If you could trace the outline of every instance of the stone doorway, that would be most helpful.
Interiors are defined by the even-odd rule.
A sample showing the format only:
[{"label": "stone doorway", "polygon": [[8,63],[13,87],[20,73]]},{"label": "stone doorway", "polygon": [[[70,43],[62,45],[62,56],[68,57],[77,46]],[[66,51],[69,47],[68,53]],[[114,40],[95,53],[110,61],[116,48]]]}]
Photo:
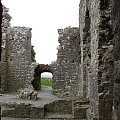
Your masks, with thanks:
[{"label": "stone doorway", "polygon": [[39,64],[34,70],[34,78],[32,82],[33,88],[36,90],[41,90],[41,74],[45,72],[53,73],[53,72],[50,65],[46,64]]},{"label": "stone doorway", "polygon": [[43,72],[41,75],[41,89],[43,90],[47,89],[52,90],[53,89],[52,85],[53,87],[53,77],[52,73],[48,72]]}]

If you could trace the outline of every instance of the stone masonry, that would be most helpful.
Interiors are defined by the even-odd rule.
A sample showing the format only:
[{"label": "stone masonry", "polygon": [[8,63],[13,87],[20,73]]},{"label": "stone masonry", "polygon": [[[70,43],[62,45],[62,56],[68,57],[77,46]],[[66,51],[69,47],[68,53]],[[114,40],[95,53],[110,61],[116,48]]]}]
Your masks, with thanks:
[{"label": "stone masonry", "polygon": [[115,120],[119,120],[120,118],[120,113],[119,115],[120,111],[120,52],[119,54],[120,48],[120,6],[119,8],[120,4],[120,1],[116,0],[112,0],[112,15],[113,31],[113,43],[114,47],[113,51],[114,59],[114,68],[113,81],[114,79],[113,83],[114,87],[112,90],[113,90],[113,99],[114,97],[113,102],[113,117]]},{"label": "stone masonry", "polygon": [[90,108],[87,112],[91,114],[87,116],[89,120],[90,119],[98,118],[101,120],[110,120],[112,119],[112,115],[113,95],[112,91],[113,89],[113,76],[112,78],[113,72],[113,47],[112,36],[111,15],[111,1],[107,0],[106,1],[102,0],[81,0],[80,5],[80,27],[81,47],[81,73],[82,81],[84,81],[83,90],[85,91],[84,93],[84,97],[86,97],[90,99]]},{"label": "stone masonry", "polygon": [[[3,12],[1,0],[0,1],[0,27],[1,29],[2,23],[2,14]],[[0,60],[1,62],[1,58],[2,48],[1,50],[2,42],[2,30],[0,29]]]},{"label": "stone masonry", "polygon": [[[58,41],[60,43],[58,47],[57,60],[51,65],[52,71],[45,69],[46,65],[36,65],[31,62],[35,62],[35,52],[33,51],[33,47],[31,47],[31,28],[21,27],[11,27],[9,21],[10,23],[11,18],[8,13],[8,9],[3,6],[2,31],[2,36],[1,49],[2,47],[0,66],[0,80],[1,84],[0,92],[2,93],[8,91],[14,92],[22,88],[31,87],[31,81],[37,79],[38,83],[42,72],[53,72],[53,93],[60,97],[73,97],[71,98],[77,97],[77,101],[72,101],[71,106],[72,111],[74,118],[90,120],[120,120],[120,53],[119,55],[120,47],[120,4],[119,0],[80,0],[79,9],[79,27],[68,27],[64,29],[58,29],[59,36]],[[53,110],[55,111],[59,108],[57,107]],[[65,106],[69,107],[66,102]],[[37,84],[39,88],[41,87]]]},{"label": "stone masonry", "polygon": [[[1,28],[2,25],[2,3],[1,3],[1,0],[0,0],[0,28]],[[2,45],[2,30],[0,29],[0,61],[1,61],[1,52],[3,51],[1,50],[1,45]],[[3,88],[1,87],[1,74],[0,74],[0,94],[2,91],[1,91],[2,89],[1,88]],[[1,120],[1,113],[0,113],[0,120]],[[1,111],[1,106],[0,106],[0,111]],[[0,73],[2,73],[0,72]]]},{"label": "stone masonry", "polygon": [[6,50],[7,52],[6,48],[7,50],[7,43],[9,38],[10,40],[10,35],[11,27],[10,20],[13,18],[8,14],[9,10],[9,9],[4,6],[3,5],[3,10],[2,17],[3,15],[2,22],[2,56],[1,61],[6,62],[7,58]]},{"label": "stone masonry", "polygon": [[[80,37],[75,48],[75,54],[73,49],[74,43],[70,44],[70,38],[68,33],[67,36],[65,30],[61,29],[58,30],[59,34],[59,40],[60,46],[58,47],[58,51],[55,72],[53,73],[55,89],[54,90],[62,96],[71,95],[68,93],[75,94],[80,92],[81,97],[90,101],[90,106],[87,110],[87,119],[90,120],[96,119],[105,120],[119,120],[120,118],[119,114],[120,110],[119,103],[120,103],[119,96],[120,87],[119,80],[120,62],[119,61],[119,32],[120,31],[119,26],[119,20],[120,22],[119,13],[119,7],[120,3],[116,0],[80,0],[79,19],[79,31]],[[79,86],[73,84],[70,86],[71,81],[70,77],[74,75],[75,71],[77,76],[74,80]],[[74,92],[75,88],[71,90],[71,86],[79,89],[75,90],[78,92]],[[76,56],[79,57],[78,62],[76,62]],[[74,71],[71,69],[73,64]],[[67,76],[69,76],[67,80]],[[82,91],[79,90],[82,89]],[[73,32],[68,32],[71,33]]]},{"label": "stone masonry", "polygon": [[11,31],[12,32],[11,35],[11,40],[8,41],[8,45],[9,45],[7,48],[8,52],[7,53],[8,59],[7,57],[8,69],[8,90],[10,91],[14,91],[20,88],[24,88],[30,85],[30,84],[29,80],[30,82],[31,77],[30,73],[31,69],[30,64],[31,66],[31,28],[21,27],[13,27]]},{"label": "stone masonry", "polygon": [[[119,14],[120,13],[115,10],[118,9],[118,4],[120,5],[118,1],[115,4],[115,1],[109,0],[81,0],[80,5],[80,28],[81,50],[81,77],[84,84],[83,85],[83,97],[89,98],[90,102],[90,107],[87,111],[88,115],[88,120],[94,119],[107,120],[119,120],[120,117],[119,117],[118,113],[120,112],[119,105],[119,55],[117,51],[119,51],[119,41],[118,43],[119,35],[119,30],[116,23],[120,20],[119,18]],[[88,51],[86,50],[90,50],[90,54]],[[111,14],[113,11],[113,15]]]},{"label": "stone masonry", "polygon": [[2,49],[0,66],[1,70],[0,68],[1,86],[1,91],[7,92],[8,91],[14,92],[19,90],[20,89],[28,87],[31,87],[31,82],[33,78],[33,76],[32,72],[34,68],[32,64],[34,61],[35,63],[35,53],[33,49],[33,46],[31,46],[31,28],[23,27],[11,27],[10,23],[11,17],[8,13],[9,9],[4,6],[3,5],[2,20]]},{"label": "stone masonry", "polygon": [[98,34],[99,27],[99,23],[100,19],[99,14],[99,0],[81,0],[80,5],[80,14],[79,19],[80,25],[79,23],[80,31],[81,49],[81,79],[83,82],[83,97],[85,98],[89,98],[90,102],[90,108],[88,111],[88,119],[92,119],[98,116],[98,87],[98,72],[98,46],[99,32]]},{"label": "stone masonry", "polygon": [[53,77],[54,83],[53,87],[54,93],[58,95],[59,96],[78,96],[79,92],[79,74],[78,76],[79,71],[80,53],[79,47],[78,47],[80,43],[79,38],[79,30],[78,28],[74,28],[68,27],[64,29],[58,29],[59,36],[59,40],[58,40],[60,44],[57,49],[58,49],[57,59],[55,69],[53,73]]},{"label": "stone masonry", "polygon": [[[37,90],[41,90],[41,74],[44,72],[48,72],[53,73],[53,70],[51,66],[47,64],[37,64],[39,65],[35,66],[34,71],[34,77],[32,81],[31,82],[33,86],[34,89]],[[53,84],[54,84],[54,83],[53,82]]]}]

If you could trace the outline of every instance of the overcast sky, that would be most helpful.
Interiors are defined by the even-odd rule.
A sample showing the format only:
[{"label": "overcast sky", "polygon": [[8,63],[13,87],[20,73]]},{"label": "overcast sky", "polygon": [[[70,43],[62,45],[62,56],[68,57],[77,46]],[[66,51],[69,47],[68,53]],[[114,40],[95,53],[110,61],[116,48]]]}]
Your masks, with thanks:
[{"label": "overcast sky", "polygon": [[36,59],[38,63],[43,64],[49,64],[52,62],[50,61],[55,61],[57,57],[56,58],[57,51],[56,49],[59,44],[58,43],[58,34],[57,29],[62,28],[69,27],[67,26],[77,27],[79,26],[78,19],[79,19],[78,14],[79,16],[79,4],[80,0],[2,0],[2,2],[5,6],[9,8],[9,12],[12,17],[11,24],[13,26],[22,26],[31,27],[32,29],[32,45],[34,45],[34,47],[36,54]]}]

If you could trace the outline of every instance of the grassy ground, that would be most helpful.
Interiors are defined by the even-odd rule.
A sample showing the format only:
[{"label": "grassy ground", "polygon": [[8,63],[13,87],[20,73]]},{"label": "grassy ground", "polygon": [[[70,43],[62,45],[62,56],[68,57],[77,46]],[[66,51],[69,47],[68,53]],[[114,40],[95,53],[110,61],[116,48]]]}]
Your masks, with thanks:
[{"label": "grassy ground", "polygon": [[52,87],[52,78],[41,78],[41,83],[42,87]]}]

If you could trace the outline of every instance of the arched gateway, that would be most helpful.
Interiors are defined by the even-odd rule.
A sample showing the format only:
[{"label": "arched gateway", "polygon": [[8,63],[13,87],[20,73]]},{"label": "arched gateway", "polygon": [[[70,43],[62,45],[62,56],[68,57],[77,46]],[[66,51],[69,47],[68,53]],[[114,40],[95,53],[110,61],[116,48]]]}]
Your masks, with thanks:
[{"label": "arched gateway", "polygon": [[53,74],[53,71],[50,65],[46,64],[47,65],[43,64],[38,64],[38,65],[34,70],[34,80],[33,78],[32,84],[35,90],[41,90],[41,74],[44,72],[49,72]]}]

